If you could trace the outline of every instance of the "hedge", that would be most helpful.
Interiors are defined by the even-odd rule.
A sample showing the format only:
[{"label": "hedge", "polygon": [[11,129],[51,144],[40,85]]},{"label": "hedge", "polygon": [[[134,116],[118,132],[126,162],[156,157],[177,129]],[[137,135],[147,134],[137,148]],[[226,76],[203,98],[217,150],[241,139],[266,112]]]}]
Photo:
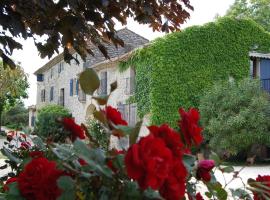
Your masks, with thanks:
[{"label": "hedge", "polygon": [[186,29],[181,32],[172,33],[151,42],[150,45],[142,49],[137,50],[128,61],[120,64],[120,70],[124,70],[131,66],[136,67],[136,80],[137,86],[135,94],[135,99],[137,103],[139,116],[141,117],[147,113],[151,113],[151,121],[155,124],[168,123],[174,127],[179,116],[177,111],[180,106],[186,108],[199,106],[199,97],[217,81],[228,79],[231,75],[236,81],[248,76],[250,68],[249,52],[255,50],[258,52],[270,52],[270,34],[264,30],[261,26],[250,20],[225,18],[220,18],[219,20],[200,26],[194,26]]}]

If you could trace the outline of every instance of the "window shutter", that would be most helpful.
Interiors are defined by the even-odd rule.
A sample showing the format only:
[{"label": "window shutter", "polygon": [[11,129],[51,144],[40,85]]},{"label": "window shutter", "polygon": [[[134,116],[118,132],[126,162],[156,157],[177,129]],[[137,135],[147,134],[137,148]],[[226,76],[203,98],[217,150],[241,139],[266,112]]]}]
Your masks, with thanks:
[{"label": "window shutter", "polygon": [[130,104],[130,118],[129,125],[131,126],[135,126],[137,122],[137,108],[136,104]]},{"label": "window shutter", "polygon": [[73,96],[73,79],[70,79],[70,96]]},{"label": "window shutter", "polygon": [[77,78],[76,83],[76,95],[80,94],[79,93],[79,80]]},{"label": "window shutter", "polygon": [[101,72],[101,76],[100,74],[101,78],[100,85],[100,92],[98,92],[102,95],[106,95],[107,93],[107,72]]},{"label": "window shutter", "polygon": [[53,101],[54,97],[54,87],[51,87],[50,92],[50,101]]}]

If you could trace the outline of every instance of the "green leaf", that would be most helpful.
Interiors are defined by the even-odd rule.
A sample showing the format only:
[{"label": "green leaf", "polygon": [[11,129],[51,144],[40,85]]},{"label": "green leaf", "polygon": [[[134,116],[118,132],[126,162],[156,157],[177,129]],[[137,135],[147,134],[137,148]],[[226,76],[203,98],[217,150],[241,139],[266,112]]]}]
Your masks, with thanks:
[{"label": "green leaf", "polygon": [[101,111],[95,111],[93,114],[94,118],[98,120],[100,122],[104,124],[107,124],[107,120],[103,112]]},{"label": "green leaf", "polygon": [[233,197],[238,197],[239,199],[252,200],[252,199],[249,193],[245,190],[239,188],[237,189],[230,189],[231,193]]},{"label": "green leaf", "polygon": [[15,156],[10,150],[5,147],[4,146],[1,150],[2,154],[6,156],[7,158],[8,156],[8,159],[14,162],[19,164],[20,162],[21,164],[22,160]]},{"label": "green leaf", "polygon": [[130,145],[135,144],[139,135],[139,134],[143,121],[140,121],[136,123],[135,127],[131,133],[129,135],[129,141]]},{"label": "green leaf", "polygon": [[61,176],[57,181],[57,183],[59,187],[62,191],[61,196],[56,200],[75,200],[76,198],[76,191],[75,182],[71,177],[67,176]]},{"label": "green leaf", "polygon": [[124,184],[124,186],[123,193],[121,197],[123,197],[120,199],[142,199],[141,196],[141,194],[139,190],[138,186],[136,182],[126,181]]},{"label": "green leaf", "polygon": [[56,144],[56,147],[54,148],[52,148],[53,153],[59,158],[62,160],[68,161],[72,161],[78,158],[77,157],[75,154],[73,149],[71,145],[65,144]]},{"label": "green leaf", "polygon": [[215,165],[218,166],[221,164],[221,161],[219,157],[215,152],[211,152],[211,154],[209,158],[210,158],[210,159],[215,161]]},{"label": "green leaf", "polygon": [[216,193],[218,194],[216,194],[219,200],[227,200],[227,196],[228,196],[227,192],[221,187],[219,187],[216,189]]},{"label": "green leaf", "polygon": [[35,145],[36,145],[38,149],[42,150],[46,150],[46,146],[45,145],[40,137],[36,136],[37,137],[32,138],[32,140],[34,144]]},{"label": "green leaf", "polygon": [[162,199],[158,192],[149,188],[145,190],[143,194],[144,194],[144,196],[150,199]]},{"label": "green leaf", "polygon": [[230,173],[234,172],[234,168],[231,166],[228,166],[224,167],[220,167],[220,170],[225,173]]},{"label": "green leaf", "polygon": [[213,196],[212,195],[210,192],[205,192],[205,194],[209,199]]},{"label": "green leaf", "polygon": [[92,98],[96,100],[97,101],[99,105],[106,105],[109,98],[109,95],[101,95],[99,96],[93,96]]},{"label": "green leaf", "polygon": [[188,154],[184,154],[183,156],[183,160],[184,164],[188,171],[188,172],[192,171],[193,168],[196,160],[196,157]]},{"label": "green leaf", "polygon": [[7,200],[25,200],[22,196],[21,198],[20,192],[18,187],[18,183],[17,182],[13,182],[13,183],[8,184],[9,189],[7,195]]},{"label": "green leaf", "polygon": [[79,82],[81,87],[84,92],[85,93],[91,95],[99,88],[100,84],[99,78],[97,74],[93,69],[89,68],[88,68],[80,74]]},{"label": "green leaf", "polygon": [[117,87],[117,81],[116,81],[110,84],[110,92],[112,93]]},{"label": "green leaf", "polygon": [[74,143],[74,147],[75,153],[78,157],[83,159],[88,163],[92,170],[99,174],[105,175],[106,176],[110,178],[112,176],[112,172],[111,171],[105,164],[105,157],[104,152],[100,149],[91,149],[82,141],[77,139]]}]

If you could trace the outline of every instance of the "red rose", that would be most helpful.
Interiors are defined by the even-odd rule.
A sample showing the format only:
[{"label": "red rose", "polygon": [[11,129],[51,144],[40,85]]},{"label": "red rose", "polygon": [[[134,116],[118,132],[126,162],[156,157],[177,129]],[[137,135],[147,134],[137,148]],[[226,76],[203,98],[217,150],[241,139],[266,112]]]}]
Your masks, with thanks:
[{"label": "red rose", "polygon": [[85,139],[85,134],[83,128],[77,124],[75,122],[73,118],[64,118],[62,122],[63,122],[64,128],[72,133],[71,136],[71,140],[74,141],[77,139],[75,138]]},{"label": "red rose", "polygon": [[104,111],[106,118],[115,125],[123,125],[125,126],[129,124],[123,119],[122,118],[121,113],[116,109],[110,106],[106,106],[105,110]]},{"label": "red rose", "polygon": [[200,192],[196,194],[196,200],[204,200],[201,194],[200,193]]},{"label": "red rose", "polygon": [[195,144],[197,146],[201,144],[203,140],[203,138],[201,134],[202,128],[198,126],[198,123],[200,118],[198,110],[194,108],[192,108],[187,112],[182,108],[179,109],[179,114],[181,115],[181,119],[179,123],[179,125],[184,136],[185,141],[188,147],[189,145],[189,147],[193,144]]},{"label": "red rose", "polygon": [[19,175],[17,180],[19,189],[22,196],[27,200],[55,200],[61,195],[61,191],[57,185],[57,180],[60,176],[64,174],[62,170],[57,170],[55,161],[50,161],[45,158],[41,157],[39,158],[35,158],[26,165],[24,169]]},{"label": "red rose", "polygon": [[146,137],[141,138],[139,142],[133,145],[129,148],[127,153],[125,157],[125,163],[127,171],[128,176],[133,179],[138,181],[140,187],[143,189],[150,187],[155,190],[159,188],[163,183],[166,178],[167,178],[172,167],[173,157],[172,152],[166,146],[166,145],[162,139],[155,137],[151,134]]},{"label": "red rose", "polygon": [[[265,187],[261,187],[258,185],[252,187],[255,187],[259,189],[264,191],[264,195],[265,195],[270,198],[270,177],[269,175],[261,176],[260,175],[256,178],[256,182],[258,182],[264,186]],[[262,194],[257,192],[258,191],[253,191],[254,196],[254,200],[265,200],[265,198]],[[268,187],[268,189],[264,188],[267,187]]]},{"label": "red rose", "polygon": [[185,186],[187,174],[187,171],[184,165],[180,159],[175,159],[173,165],[174,166],[170,173],[169,177],[165,180],[159,191],[162,197],[167,200],[179,200],[183,198],[185,194]]},{"label": "red rose", "polygon": [[25,150],[29,149],[31,146],[32,145],[28,142],[22,142],[20,148],[20,149]]},{"label": "red rose", "polygon": [[12,177],[10,178],[6,181],[6,182],[3,187],[4,190],[7,191],[9,190],[8,184],[12,183],[17,181],[17,177]]},{"label": "red rose", "polygon": [[203,181],[207,182],[211,180],[211,176],[210,171],[214,168],[215,164],[216,163],[212,160],[203,160],[198,163],[197,173],[196,175],[198,180],[202,179]]},{"label": "red rose", "polygon": [[87,164],[87,162],[83,159],[79,158],[78,161],[79,162],[81,166],[86,166]]},{"label": "red rose", "polygon": [[26,134],[20,133],[20,136],[24,138],[26,140],[27,137]]},{"label": "red rose", "polygon": [[182,155],[183,148],[183,144],[181,140],[180,135],[166,124],[159,126],[152,126],[148,127],[148,128],[152,134],[156,137],[161,138],[165,143],[168,148],[173,152],[174,156],[181,157]]}]

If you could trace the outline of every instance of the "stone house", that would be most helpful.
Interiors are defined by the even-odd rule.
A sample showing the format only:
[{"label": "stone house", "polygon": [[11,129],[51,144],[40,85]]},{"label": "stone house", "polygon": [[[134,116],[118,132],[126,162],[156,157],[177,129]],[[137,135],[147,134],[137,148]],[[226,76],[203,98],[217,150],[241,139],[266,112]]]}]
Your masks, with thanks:
[{"label": "stone house", "polygon": [[134,125],[137,119],[136,108],[136,104],[129,104],[126,100],[133,94],[135,87],[135,71],[131,68],[121,74],[117,68],[119,61],[127,59],[132,51],[147,44],[149,41],[143,37],[125,28],[118,31],[117,34],[124,42],[126,46],[117,48],[112,45],[107,45],[107,50],[111,60],[106,60],[102,54],[97,48],[90,44],[90,47],[96,56],[88,55],[85,63],[75,51],[73,55],[79,60],[80,64],[78,65],[73,61],[69,64],[65,63],[63,57],[63,53],[55,57],[35,72],[37,79],[37,95],[36,106],[29,106],[29,126],[33,127],[37,112],[44,106],[50,104],[57,104],[65,107],[71,112],[77,123],[81,123],[86,121],[93,107],[91,104],[94,103],[90,96],[84,94],[79,85],[78,76],[85,68],[94,68],[100,77],[101,83],[97,94],[107,94],[110,88],[110,84],[117,80],[118,85],[117,89],[112,94],[108,102],[108,104],[118,108],[124,118],[128,121],[130,125]]}]

